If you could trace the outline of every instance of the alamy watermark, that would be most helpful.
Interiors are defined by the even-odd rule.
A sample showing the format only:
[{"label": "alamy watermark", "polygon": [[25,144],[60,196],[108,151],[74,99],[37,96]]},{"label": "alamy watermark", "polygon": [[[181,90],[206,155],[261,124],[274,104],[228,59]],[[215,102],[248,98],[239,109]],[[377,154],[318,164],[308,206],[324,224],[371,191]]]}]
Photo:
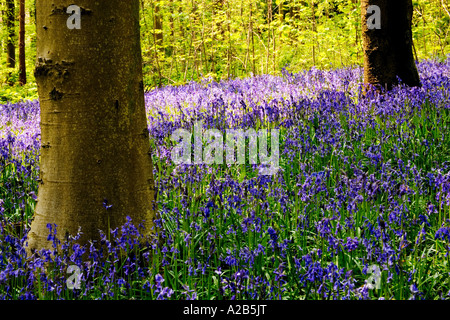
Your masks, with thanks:
[{"label": "alamy watermark", "polygon": [[372,265],[368,267],[367,272],[367,273],[372,275],[366,280],[366,284],[368,288],[369,289],[377,289],[377,290],[381,288],[381,270],[379,266],[377,265]]},{"label": "alamy watermark", "polygon": [[[270,157],[267,146],[268,134],[268,129],[262,129],[258,131],[252,128],[246,130],[240,129],[226,129],[226,137],[224,138],[223,133],[217,129],[211,129],[203,130],[203,124],[201,120],[194,124],[194,145],[192,145],[192,132],[182,128],[175,130],[171,136],[171,140],[178,144],[172,149],[171,156],[172,161],[176,164],[224,164],[224,149],[226,154],[225,160],[227,164],[245,164],[246,158],[246,138],[248,138],[249,160],[250,164],[258,164],[258,156],[260,163],[260,174],[265,175],[275,175],[279,169],[279,129],[270,129]],[[209,143],[203,149],[203,140]],[[192,163],[192,147],[194,148],[194,159]]]},{"label": "alamy watermark", "polygon": [[367,9],[367,14],[371,14],[370,15],[367,20],[367,26],[369,30],[376,29],[381,29],[381,10],[379,6],[375,5],[369,5]]},{"label": "alamy watermark", "polygon": [[75,5],[71,5],[67,8],[66,12],[71,15],[68,19],[66,24],[68,29],[81,29],[81,9],[79,6]]},{"label": "alamy watermark", "polygon": [[68,289],[72,290],[81,288],[81,279],[82,275],[81,270],[77,265],[70,265],[67,270],[67,273],[72,274],[71,276],[67,278],[66,283]]}]

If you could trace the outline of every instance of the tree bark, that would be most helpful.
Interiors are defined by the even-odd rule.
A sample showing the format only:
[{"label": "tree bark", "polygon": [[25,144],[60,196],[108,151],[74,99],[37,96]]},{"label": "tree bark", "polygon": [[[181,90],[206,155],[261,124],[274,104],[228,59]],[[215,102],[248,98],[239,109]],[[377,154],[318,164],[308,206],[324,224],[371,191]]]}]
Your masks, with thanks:
[{"label": "tree bark", "polygon": [[174,54],[175,44],[175,34],[174,15],[174,5],[173,0],[170,0],[169,3],[169,16],[170,36],[170,43],[168,49],[168,54],[170,57]]},{"label": "tree bark", "polygon": [[[412,0],[362,0],[361,4],[362,22],[362,31],[364,54],[364,79],[365,83],[374,85],[379,88],[382,87],[388,90],[399,83],[397,77],[401,78],[401,82],[409,86],[419,86],[421,85],[412,50],[412,36],[411,27],[413,12]],[[367,8],[371,5],[377,5],[381,10],[381,29],[369,29],[367,25],[367,20],[371,14],[367,12]]]},{"label": "tree bark", "polygon": [[159,0],[155,4],[151,3],[153,7],[153,30],[154,50],[154,54],[155,54],[154,58],[156,63],[156,67],[158,74],[158,86],[161,87],[162,85],[162,75],[161,68],[159,60],[159,53],[163,53],[163,37],[162,22],[160,13]]},{"label": "tree bark", "polygon": [[314,0],[312,0],[311,3],[311,9],[312,25],[312,29],[313,37],[312,41],[313,43],[312,47],[313,65],[314,67],[316,64],[316,36],[317,30],[316,26],[315,5]]},{"label": "tree bark", "polygon": [[25,48],[25,0],[20,0],[19,3],[19,84],[21,85],[25,85],[27,81],[26,71]]},{"label": "tree bark", "polygon": [[[81,29],[69,29],[66,24],[68,18],[67,7],[74,2],[67,0],[37,1],[37,50],[35,74],[41,106],[41,130],[40,181],[37,205],[28,238],[28,254],[34,249],[49,248],[47,223],[57,224],[57,238],[63,240],[67,234],[76,235],[79,227],[83,233],[79,241],[82,245],[99,238],[99,229],[106,233],[124,224],[128,215],[136,225],[142,222],[148,235],[153,225],[154,209],[154,185],[148,128],[145,110],[139,23],[139,0],[111,0],[105,1],[83,0],[77,1],[81,8]],[[103,205],[106,198],[107,206]]]},{"label": "tree bark", "polygon": [[157,0],[154,6],[154,40],[156,43],[159,51],[163,51],[163,30],[162,19],[160,11],[160,4]]},{"label": "tree bark", "polygon": [[6,0],[6,15],[7,41],[7,68],[15,68],[16,59],[15,52],[15,0]]}]

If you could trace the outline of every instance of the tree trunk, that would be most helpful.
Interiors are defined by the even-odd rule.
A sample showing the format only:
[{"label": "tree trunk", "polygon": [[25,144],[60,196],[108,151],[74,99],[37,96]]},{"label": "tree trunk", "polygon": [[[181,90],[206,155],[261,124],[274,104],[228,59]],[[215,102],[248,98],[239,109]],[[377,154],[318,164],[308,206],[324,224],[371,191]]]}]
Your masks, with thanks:
[{"label": "tree trunk", "polygon": [[15,0],[6,0],[6,15],[7,41],[7,68],[15,68],[16,57],[15,54],[15,43],[14,45],[15,39]]},{"label": "tree trunk", "polygon": [[253,75],[256,75],[255,58],[255,52],[254,37],[253,20],[253,16],[252,18],[253,12],[252,4],[250,1],[250,25],[251,39],[252,45],[251,43],[252,49],[252,69]]},{"label": "tree trunk", "polygon": [[162,22],[160,13],[159,0],[154,5],[152,1],[153,11],[153,33],[155,61],[158,75],[158,86],[161,87],[162,85],[162,73],[160,64],[159,60],[160,60],[159,54],[163,52],[163,37]]},{"label": "tree trunk", "polygon": [[315,5],[314,0],[312,0],[311,3],[311,9],[312,25],[312,29],[313,37],[312,41],[313,43],[312,47],[313,65],[314,67],[316,64],[316,37],[317,27],[316,29]]},{"label": "tree trunk", "polygon": [[[412,48],[412,36],[411,27],[413,12],[412,0],[362,0],[361,4],[362,16],[362,30],[364,54],[364,79],[365,83],[388,89],[388,90],[398,83],[397,77],[399,77],[403,83],[409,86],[421,86],[417,69],[415,63]],[[371,5],[377,5],[381,10],[381,29],[369,29],[367,24],[368,18],[372,15],[367,13],[367,8]]]},{"label": "tree trunk", "polygon": [[231,25],[230,5],[230,0],[227,0],[227,10],[226,14],[227,18],[227,40],[228,44],[227,51],[227,79],[230,79],[231,73],[232,56],[231,53],[231,29],[230,25]]},{"label": "tree trunk", "polygon": [[267,25],[268,29],[267,36],[267,50],[266,65],[266,69],[265,73],[267,74],[269,73],[270,53],[270,44],[272,32],[271,33],[272,14],[272,0],[268,0],[267,3]]},{"label": "tree trunk", "polygon": [[26,84],[27,80],[26,73],[25,48],[25,0],[20,0],[19,3],[19,84],[22,85]]},{"label": "tree trunk", "polygon": [[99,239],[99,229],[106,233],[126,222],[126,216],[131,217],[134,224],[143,223],[148,234],[153,224],[154,210],[152,206],[154,198],[154,185],[148,128],[145,114],[139,22],[139,0],[81,1],[81,29],[69,29],[66,23],[70,15],[65,12],[72,2],[67,0],[37,1],[37,50],[35,74],[41,105],[41,130],[40,181],[37,204],[28,240],[28,254],[34,249],[49,248],[47,223],[57,224],[57,238],[64,239],[67,234],[75,235],[80,227],[83,233],[79,241],[84,245],[90,239]]},{"label": "tree trunk", "polygon": [[161,15],[160,10],[160,4],[157,0],[154,6],[154,41],[155,41],[157,45],[158,51],[162,51],[163,49],[163,28]]},{"label": "tree trunk", "polygon": [[169,54],[170,58],[174,53],[175,43],[175,35],[174,16],[174,5],[173,0],[170,0],[169,5],[169,17],[170,35]]}]

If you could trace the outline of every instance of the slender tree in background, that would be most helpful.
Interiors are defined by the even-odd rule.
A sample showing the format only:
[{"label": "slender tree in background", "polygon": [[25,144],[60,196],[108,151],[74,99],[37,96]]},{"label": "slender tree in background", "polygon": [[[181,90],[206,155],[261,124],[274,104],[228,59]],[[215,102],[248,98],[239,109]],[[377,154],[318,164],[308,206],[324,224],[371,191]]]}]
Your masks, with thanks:
[{"label": "slender tree in background", "polygon": [[[170,84],[180,84],[206,76],[211,76],[217,80],[232,77],[241,77],[268,72],[278,74],[284,66],[294,73],[309,68],[314,64],[318,68],[325,68],[363,63],[362,26],[366,27],[368,15],[363,9],[363,23],[361,24],[361,0],[306,1],[302,0],[281,1],[277,0],[184,0],[140,0],[144,14],[142,18],[142,41],[144,52],[144,82],[147,88]],[[414,16],[412,27],[414,37],[413,50],[415,60],[433,57],[445,58],[450,52],[450,6],[446,0],[416,0],[414,4]],[[364,29],[365,35],[380,39],[380,46],[373,40],[371,45],[377,48],[372,54],[372,61],[376,61],[377,55],[386,59],[389,55],[384,54],[385,48],[395,48],[396,44],[405,43],[403,28],[396,29],[387,25],[403,25],[405,12],[395,12],[395,7],[401,7],[405,0],[379,1],[380,7],[388,8],[382,12],[383,26],[381,30]],[[25,5],[27,16],[26,37],[27,69],[35,57],[35,18],[34,9],[36,0],[26,0]],[[15,2],[17,13],[20,0],[1,0],[3,11],[4,28],[0,31],[5,50],[7,46],[6,2]],[[19,64],[17,25],[15,32],[16,70]],[[6,66],[7,59],[0,60],[0,72],[2,76],[9,71]],[[407,53],[401,59],[404,65],[408,65]],[[365,0],[364,8],[377,2]],[[268,17],[270,1],[272,19],[269,25]],[[390,41],[384,36],[391,32]],[[402,41],[394,40],[396,33]],[[32,76],[27,82],[34,81]],[[16,13],[16,25],[19,18]]]},{"label": "slender tree in background", "polygon": [[25,45],[25,0],[19,0],[19,84],[22,85],[26,84],[27,80],[26,73],[26,68]]},{"label": "slender tree in background", "polygon": [[314,0],[311,0],[311,8],[312,26],[312,31],[313,37],[312,41],[313,41],[312,49],[313,65],[316,65],[316,36],[317,32],[316,19],[315,5]]},{"label": "slender tree in background", "polygon": [[[390,89],[398,83],[397,76],[405,84],[409,86],[421,86],[420,81],[413,54],[412,45],[412,34],[411,27],[413,12],[412,0],[362,0],[361,4],[362,16],[362,33],[364,53],[364,81],[369,84]],[[368,20],[375,12],[367,12],[370,5],[377,5],[380,9],[380,23],[379,28],[369,28],[368,24]]]},{"label": "slender tree in background", "polygon": [[264,71],[268,74],[269,73],[270,55],[270,40],[274,41],[273,27],[271,26],[273,18],[272,15],[272,0],[268,0],[267,5],[267,24],[268,28],[267,43],[267,54],[266,67],[266,71]]},{"label": "slender tree in background", "polygon": [[154,19],[154,26],[153,30],[154,34],[155,56],[155,61],[156,61],[159,78],[159,86],[163,85],[162,84],[162,75],[160,63],[160,59],[159,55],[164,56],[163,39],[162,21],[160,13],[160,6],[159,1],[156,1],[153,8],[154,12],[153,11]]},{"label": "slender tree in background", "polygon": [[158,51],[163,51],[163,29],[160,5],[159,1],[155,1],[154,6],[154,35],[155,39],[154,41],[156,42]]},{"label": "slender tree in background", "polygon": [[251,60],[252,68],[252,72],[255,76],[256,73],[255,60],[255,46],[254,39],[253,20],[253,7],[251,2],[250,1],[249,20],[249,31],[251,42],[252,55]]},{"label": "slender tree in background", "polygon": [[79,28],[69,23],[67,9],[74,2],[69,0],[36,1],[37,49],[35,74],[41,106],[41,133],[40,180],[37,205],[28,240],[28,254],[35,249],[49,247],[47,223],[57,224],[57,236],[61,241],[68,234],[75,235],[80,227],[83,233],[79,242],[98,239],[100,229],[106,233],[126,222],[126,217],[130,216],[135,224],[142,222],[148,233],[152,230],[154,212],[154,185],[148,128],[144,103],[139,21],[139,0],[79,1],[81,15]]},{"label": "slender tree in background", "polygon": [[14,45],[15,37],[15,0],[6,0],[6,17],[7,39],[7,68],[15,68],[16,57],[15,56],[15,43]]}]

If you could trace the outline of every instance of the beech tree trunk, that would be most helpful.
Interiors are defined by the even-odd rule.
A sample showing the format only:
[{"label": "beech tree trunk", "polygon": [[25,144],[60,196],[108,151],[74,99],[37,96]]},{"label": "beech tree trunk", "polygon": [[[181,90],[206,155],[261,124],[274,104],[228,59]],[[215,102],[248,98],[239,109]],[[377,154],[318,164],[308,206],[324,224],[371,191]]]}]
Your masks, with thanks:
[{"label": "beech tree trunk", "polygon": [[22,85],[26,84],[27,80],[26,73],[25,46],[25,0],[19,0],[19,84]]},{"label": "beech tree trunk", "polygon": [[[362,26],[362,31],[364,54],[364,79],[365,83],[388,89],[388,90],[398,83],[397,77],[401,78],[401,82],[409,86],[419,86],[421,85],[413,54],[412,45],[412,34],[411,27],[413,12],[412,0],[361,0]],[[368,29],[367,21],[371,14],[366,11],[370,5],[377,5],[381,10],[381,29]]]},{"label": "beech tree trunk", "polygon": [[7,39],[7,68],[15,68],[16,57],[15,54],[15,43],[14,45],[15,37],[15,0],[6,0],[6,25],[8,38]]},{"label": "beech tree trunk", "polygon": [[50,223],[57,225],[57,237],[62,241],[68,234],[75,235],[80,227],[83,234],[79,241],[83,244],[99,238],[99,229],[106,233],[124,224],[127,216],[131,217],[135,226],[142,222],[148,235],[153,224],[154,210],[154,185],[148,128],[144,102],[139,22],[139,0],[110,0],[106,1],[80,0],[76,3],[81,7],[80,29],[69,29],[66,23],[71,14],[67,14],[67,8],[74,3],[70,0],[36,1],[37,49],[35,74],[41,106],[41,136],[40,181],[37,205],[28,238],[28,254],[32,253],[34,249],[50,248],[51,244],[47,239],[49,232],[46,226]]}]

